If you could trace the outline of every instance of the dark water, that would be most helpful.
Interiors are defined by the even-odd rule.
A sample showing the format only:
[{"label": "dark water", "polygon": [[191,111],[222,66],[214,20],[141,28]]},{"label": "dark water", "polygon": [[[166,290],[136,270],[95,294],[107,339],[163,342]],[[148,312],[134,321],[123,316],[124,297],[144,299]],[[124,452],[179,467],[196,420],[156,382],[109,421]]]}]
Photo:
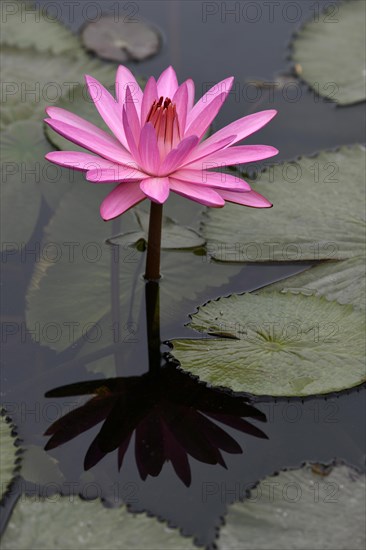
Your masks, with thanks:
[{"label": "dark water", "polygon": [[[172,338],[192,336],[184,325],[198,304],[222,295],[255,289],[302,269],[299,265],[249,265],[241,268],[220,286],[203,288],[195,299],[187,298],[167,323],[161,324],[149,314],[157,300],[154,287],[147,287],[146,302],[137,313],[138,339],[131,343],[108,342],[104,348],[89,346],[86,355],[80,356],[74,345],[59,354],[34,342],[26,330],[6,337],[3,348],[2,390],[5,407],[15,426],[24,446],[47,447],[47,452],[58,461],[62,477],[44,469],[31,453],[24,453],[24,460],[33,482],[25,481],[20,477],[7,501],[4,523],[20,491],[49,495],[55,492],[81,495],[85,498],[101,497],[107,505],[115,506],[125,501],[132,511],[147,511],[180,528],[184,534],[193,536],[198,544],[211,546],[228,504],[246,496],[247,490],[265,476],[281,469],[298,467],[305,461],[327,463],[338,459],[360,469],[364,468],[365,428],[365,395],[361,389],[334,396],[302,400],[254,400],[208,388],[180,371],[169,356],[169,346],[160,343]],[[268,3],[258,3],[262,14],[250,10],[226,16],[221,2],[145,2],[120,3],[122,14],[151,21],[162,31],[163,41],[160,55],[133,67],[141,75],[156,75],[172,62],[181,80],[192,76],[199,91],[232,74],[238,82],[216,122],[217,128],[248,113],[267,108],[278,108],[279,116],[250,142],[275,145],[280,151],[280,159],[287,159],[363,139],[364,115],[362,105],[342,108],[317,97],[301,82],[281,89],[262,88],[255,100],[253,81],[258,79],[273,83],[279,74],[289,74],[288,44],[292,34],[301,22],[313,16],[309,2],[285,2],[273,13],[268,11]],[[3,265],[3,321],[23,324],[26,305],[25,295],[36,264],[30,255],[25,262],[19,255]],[[65,22],[77,31],[86,15],[94,17],[92,10],[82,12],[89,2],[80,2],[71,22],[66,4],[59,2]],[[41,218],[30,245],[39,242],[50,212],[44,204]],[[196,225],[200,213],[187,202],[182,219]],[[107,358],[113,361],[116,377],[102,377],[102,363]],[[177,254],[177,262],[197,262],[197,278],[203,260]],[[216,279],[222,266],[212,263],[209,267]],[[111,12],[113,3],[103,2],[103,13]],[[135,276],[140,277],[143,256],[136,266]],[[126,314],[115,306],[113,315],[122,317]],[[170,443],[167,449],[162,446],[163,433]],[[226,2],[227,9],[239,3]],[[112,304],[117,302],[112,288]]]}]

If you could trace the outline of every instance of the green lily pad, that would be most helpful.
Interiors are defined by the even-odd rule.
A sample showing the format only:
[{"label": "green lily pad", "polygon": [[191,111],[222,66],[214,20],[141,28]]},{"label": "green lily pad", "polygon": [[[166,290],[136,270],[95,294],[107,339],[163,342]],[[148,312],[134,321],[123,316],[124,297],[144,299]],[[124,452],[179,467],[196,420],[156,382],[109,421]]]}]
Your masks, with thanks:
[{"label": "green lily pad", "polygon": [[132,16],[126,15],[125,17],[105,16],[101,17],[98,21],[92,22],[86,25],[82,33],[82,40],[86,48],[92,51],[102,58],[123,63],[127,61],[141,61],[158,53],[160,46],[160,37],[158,31],[144,22]]},{"label": "green lily pad", "polygon": [[191,539],[180,536],[177,530],[170,529],[163,523],[141,514],[137,515],[132,515],[123,508],[108,509],[102,506],[101,501],[82,501],[78,497],[68,498],[64,497],[52,498],[52,502],[41,500],[35,496],[20,499],[10,520],[2,541],[2,550],[23,550],[34,548],[48,550],[56,549],[71,550],[97,550],[107,546],[111,550],[125,548],[131,550],[143,548],[147,550],[194,550],[195,548]]},{"label": "green lily pad", "polygon": [[342,304],[351,304],[357,309],[366,309],[366,300],[365,257],[359,256],[340,262],[327,262],[313,267],[301,273],[265,287],[265,290],[280,290],[305,293],[312,293],[320,296],[324,296],[329,300],[335,300]]},{"label": "green lily pad", "polygon": [[[205,245],[205,240],[193,229],[181,225],[168,216],[163,216],[162,227],[162,236],[161,245],[162,249],[190,249],[199,247]],[[141,231],[127,233],[110,238],[109,243],[121,246],[127,246],[125,245],[140,247],[142,242],[142,249],[145,249],[148,239],[149,214],[141,209],[136,209],[135,213],[138,222],[141,228]]]},{"label": "green lily pad", "polygon": [[34,120],[12,122],[1,134],[2,164],[1,171],[1,248],[11,249],[23,247],[29,240],[37,224],[41,203],[42,194],[51,208],[55,208],[63,194],[74,184],[83,180],[82,175],[51,165],[43,157],[52,149],[43,134],[42,123]]},{"label": "green lily pad", "polygon": [[365,5],[363,1],[355,0],[349,0],[346,2],[330,4],[325,12],[318,14],[314,11],[314,17],[297,33],[292,44],[293,51],[292,56],[295,63],[295,70],[317,93],[342,105],[352,104],[366,99],[365,86],[365,63],[366,59],[365,50]]},{"label": "green lily pad", "polygon": [[116,67],[112,64],[102,63],[98,60],[90,57],[84,53],[78,55],[77,59],[72,59],[67,55],[52,56],[46,53],[38,53],[31,49],[26,50],[9,47],[2,47],[0,54],[0,61],[2,69],[2,77],[4,84],[2,92],[1,113],[3,120],[2,128],[8,123],[27,118],[34,117],[40,120],[46,116],[44,111],[47,105],[57,104],[61,97],[68,96],[72,101],[73,89],[79,84],[84,84],[84,74],[90,74],[102,82],[108,87],[114,86]]},{"label": "green lily pad", "polygon": [[16,122],[9,126],[1,135],[2,156],[3,160],[1,171],[1,249],[17,248],[25,245],[30,238],[36,226],[41,206],[40,179],[40,168],[43,163],[43,158],[49,149],[38,123],[26,121],[24,122]]},{"label": "green lily pad", "polygon": [[0,500],[2,499],[8,488],[14,476],[16,453],[17,449],[14,444],[14,439],[11,434],[11,427],[4,416],[0,415],[0,491]]},{"label": "green lily pad", "polygon": [[[85,331],[111,313],[111,289],[112,271],[117,274],[119,289],[118,296],[120,312],[126,316],[133,310],[137,323],[139,315],[139,305],[144,298],[145,283],[143,278],[145,255],[130,246],[114,246],[107,243],[110,237],[117,232],[114,225],[103,221],[99,213],[99,205],[106,193],[106,185],[94,185],[87,182],[75,187],[65,195],[45,231],[45,238],[41,248],[46,252],[37,266],[27,293],[27,325],[47,327],[56,320],[60,329],[53,342],[48,338],[46,329],[39,332],[41,343],[59,351],[63,350],[85,335]],[[241,270],[239,266],[223,265],[213,265],[201,256],[190,253],[168,251],[162,254],[162,277],[160,285],[161,322],[168,324],[179,315],[179,310],[190,300],[196,300],[205,289],[223,285]],[[124,232],[135,231],[140,228],[132,211],[119,218]],[[106,337],[110,340],[114,335],[111,329]],[[75,323],[72,331],[70,323]]]},{"label": "green lily pad", "polygon": [[63,54],[67,54],[74,57],[81,48],[80,40],[53,17],[44,9],[37,7],[31,2],[21,1],[9,3],[3,13],[2,30],[0,41],[0,45],[12,46],[23,49],[32,48],[39,52],[46,52],[54,55]]},{"label": "green lily pad", "polygon": [[201,232],[206,239],[208,252],[217,260],[235,262],[308,261],[346,259],[365,254],[365,187],[364,183],[365,165],[365,147],[358,145],[343,147],[337,151],[323,152],[314,157],[303,157],[297,161],[281,163],[262,172],[259,181],[253,183],[253,188],[268,198],[274,205],[272,209],[251,209],[236,205],[227,205],[222,209],[209,209]]},{"label": "green lily pad", "polygon": [[[364,315],[351,306],[328,301],[324,297],[306,296],[299,294],[262,291],[258,294],[235,295],[202,305],[194,315],[188,327],[207,334],[205,339],[172,340],[173,354],[181,362],[181,367],[214,386],[222,386],[238,392],[243,392],[259,395],[284,396],[306,396],[339,391],[361,384],[366,378],[364,359],[364,345],[365,323]],[[222,337],[209,339],[207,335]]]},{"label": "green lily pad", "polygon": [[281,472],[278,476],[268,477],[252,490],[248,500],[231,506],[217,542],[218,550],[279,550],[303,550],[326,549],[345,550],[351,548],[355,550],[363,550],[365,546],[365,474],[360,474],[346,466],[340,465],[334,467],[329,474],[324,477],[314,472],[309,464],[297,470]]}]

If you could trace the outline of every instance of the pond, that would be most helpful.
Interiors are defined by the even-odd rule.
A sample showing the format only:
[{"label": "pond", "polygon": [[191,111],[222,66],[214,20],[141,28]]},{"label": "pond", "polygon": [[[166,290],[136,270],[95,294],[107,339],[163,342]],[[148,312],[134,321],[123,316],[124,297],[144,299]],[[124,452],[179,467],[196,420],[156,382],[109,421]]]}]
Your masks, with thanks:
[{"label": "pond", "polygon": [[[316,2],[205,2],[197,1],[70,2],[41,0],[34,9],[15,1],[3,3],[4,54],[2,210],[2,447],[1,466],[3,548],[133,548],[308,549],[364,547],[365,394],[364,343],[364,155],[365,99],[359,91],[360,29],[354,27],[360,3]],[[116,62],[86,51],[79,41],[91,27],[92,42],[100,43],[97,26],[107,14],[116,24],[134,28],[124,61],[143,88],[150,75],[157,77],[171,64],[182,82],[191,77],[196,85],[196,100],[217,83],[233,74],[236,82],[206,136],[244,116],[275,109],[279,114],[267,125],[246,139],[245,145],[267,144],[280,150],[276,157],[222,170],[223,176],[245,180],[275,204],[271,210],[231,205],[212,209],[172,193],[164,207],[160,280],[144,280],[149,216],[147,200],[112,221],[102,221],[98,209],[106,194],[106,185],[92,185],[81,173],[44,162],[45,154],[55,150],[79,150],[42,123],[47,105],[66,108],[102,126],[82,84],[86,72],[113,90]],[[306,71],[306,33],[310,30],[312,45],[319,39],[317,24],[324,26],[319,40],[340,42],[339,61],[352,58],[354,79],[331,72],[334,44],[319,50],[320,67],[327,79],[315,83]],[[136,62],[137,48],[152,41],[151,54]],[[348,32],[347,39],[333,37],[332,27]],[[138,34],[139,24],[147,23],[150,35]]]}]

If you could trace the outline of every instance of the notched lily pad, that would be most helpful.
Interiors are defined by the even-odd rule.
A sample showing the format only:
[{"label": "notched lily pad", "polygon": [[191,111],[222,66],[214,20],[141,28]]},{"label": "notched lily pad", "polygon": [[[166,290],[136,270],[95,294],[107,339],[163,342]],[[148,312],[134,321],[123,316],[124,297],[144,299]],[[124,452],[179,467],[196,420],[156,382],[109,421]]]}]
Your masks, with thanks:
[{"label": "notched lily pad", "polygon": [[35,6],[33,2],[24,1],[18,2],[9,2],[7,7],[4,6],[0,44],[23,49],[32,48],[40,52],[47,52],[56,55],[61,54],[65,54],[75,57],[82,49],[78,38],[74,35],[63,25],[48,13],[46,9],[39,6]]},{"label": "notched lily pad", "polygon": [[14,439],[11,433],[11,427],[5,417],[0,412],[0,485],[0,499],[2,499],[8,488],[14,476],[16,453],[17,449],[14,444]]},{"label": "notched lily pad", "polygon": [[177,530],[170,529],[164,524],[143,514],[132,515],[124,508],[106,509],[99,500],[91,501],[84,501],[76,497],[71,499],[65,497],[53,498],[51,506],[49,501],[35,497],[26,497],[19,500],[11,518],[2,541],[2,550],[25,550],[31,548],[50,550],[61,548],[65,550],[95,550],[106,547],[106,540],[109,550],[117,550],[124,548],[131,550],[138,550],[142,548],[158,548],[162,550],[196,550],[192,540],[181,536]]},{"label": "notched lily pad", "polygon": [[[169,217],[163,215],[162,230],[162,249],[188,249],[197,248],[205,244],[205,240],[193,229],[181,225]],[[109,239],[108,241],[110,244],[119,245],[124,247],[129,246],[133,246],[141,251],[145,250],[148,240],[149,214],[144,211],[136,209],[135,214],[142,231],[125,233]]]},{"label": "notched lily pad", "polygon": [[365,64],[366,58],[364,45],[365,41],[365,5],[363,1],[355,0],[348,0],[347,2],[335,3],[330,3],[325,11],[314,15],[311,21],[302,28],[296,36],[292,44],[293,50],[292,57],[295,63],[295,71],[303,79],[319,94],[342,105],[352,104],[366,99],[365,86]]},{"label": "notched lily pad", "polygon": [[117,18],[114,16],[103,16],[98,21],[87,24],[82,33],[82,40],[86,48],[94,52],[103,59],[111,60],[119,62],[134,61],[141,61],[158,53],[160,46],[160,39],[158,31],[151,26],[142,21],[135,19],[131,19],[127,16],[123,18]]},{"label": "notched lily pad", "polygon": [[313,157],[303,157],[296,161],[280,163],[263,171],[253,185],[254,189],[268,198],[274,205],[272,209],[252,209],[230,204],[221,209],[209,209],[202,228],[202,234],[207,240],[207,250],[216,260],[232,262],[248,262],[341,260],[365,254],[365,187],[364,183],[365,165],[365,148],[359,144],[349,147],[343,147],[336,151],[324,151]]},{"label": "notched lily pad", "polygon": [[306,465],[298,470],[280,472],[280,475],[267,477],[254,488],[246,501],[235,504],[229,508],[225,526],[222,528],[217,542],[218,550],[250,550],[254,547],[259,550],[312,550],[316,548],[344,550],[351,548],[355,550],[362,550],[365,546],[365,476],[344,465],[336,465],[326,477],[315,473],[311,465]]},{"label": "notched lily pad", "polygon": [[[357,386],[366,380],[364,357],[364,343],[365,323],[364,314],[350,306],[328,301],[324,297],[308,296],[292,293],[262,292],[258,294],[235,295],[205,304],[193,315],[189,327],[200,332],[206,333],[206,339],[173,340],[173,354],[181,362],[181,367],[214,386],[222,386],[235,391],[261,395],[294,397],[329,393]],[[210,334],[220,338],[209,338]]]},{"label": "notched lily pad", "polygon": [[265,290],[282,290],[294,292],[310,293],[325,297],[329,300],[335,300],[342,304],[351,304],[357,309],[365,310],[366,306],[366,279],[365,275],[366,259],[363,255],[340,262],[327,262],[313,267],[301,273],[285,279],[265,287]]}]

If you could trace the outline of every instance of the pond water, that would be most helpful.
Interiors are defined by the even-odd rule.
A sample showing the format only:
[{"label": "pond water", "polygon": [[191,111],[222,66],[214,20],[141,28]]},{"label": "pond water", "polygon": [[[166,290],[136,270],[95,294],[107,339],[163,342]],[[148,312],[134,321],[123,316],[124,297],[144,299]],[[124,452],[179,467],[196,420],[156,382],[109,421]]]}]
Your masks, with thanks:
[{"label": "pond water", "polygon": [[[364,468],[365,418],[365,395],[362,389],[317,398],[297,399],[262,399],[211,389],[179,370],[169,353],[168,339],[192,337],[192,331],[185,326],[198,305],[225,295],[253,290],[305,269],[308,264],[220,265],[194,253],[163,251],[160,311],[161,322],[150,315],[158,299],[156,285],[146,285],[146,296],[128,286],[128,300],[120,300],[120,270],[126,270],[130,281],[141,281],[145,252],[137,252],[130,264],[126,259],[104,266],[112,310],[110,321],[121,327],[122,339],[91,342],[83,348],[77,340],[58,352],[35,341],[25,324],[26,293],[39,261],[35,254],[14,254],[3,263],[2,318],[6,326],[18,326],[13,335],[8,329],[3,351],[2,391],[4,407],[14,423],[22,444],[30,450],[23,457],[26,476],[20,477],[5,503],[3,529],[20,494],[79,494],[85,498],[101,497],[107,507],[126,503],[131,511],[150,513],[181,529],[184,535],[193,536],[197,544],[211,548],[228,505],[246,496],[246,491],[267,475],[288,468],[296,468],[308,461],[326,464],[338,459],[358,469]],[[131,67],[139,76],[157,75],[171,63],[181,79],[193,78],[198,93],[231,74],[236,77],[236,87],[215,122],[216,129],[247,113],[269,108],[278,109],[280,115],[257,135],[248,139],[248,143],[268,143],[280,149],[277,161],[364,140],[364,110],[362,104],[341,108],[315,95],[305,84],[291,79],[287,45],[298,26],[312,16],[310,2],[285,2],[273,13],[261,2],[261,13],[239,11],[236,16],[223,13],[223,2],[159,1],[103,2],[103,13],[112,13],[116,8],[153,23],[163,35],[160,54]],[[173,201],[171,209],[181,222],[198,229],[201,209],[185,201]],[[71,21],[67,3],[58,2],[64,23],[77,32],[84,22],[87,2],[79,2]],[[27,247],[29,252],[39,244],[52,211],[43,203],[37,227]],[[161,448],[161,418],[175,435],[168,453]],[[255,88],[253,81],[273,82],[282,74],[285,86]],[[58,462],[58,469],[45,467],[43,448]],[[115,235],[125,228],[123,219],[111,226],[110,235]],[[166,285],[179,281],[170,304]],[[75,302],[69,317],[87,305]],[[56,302],[65,300],[64,290],[53,298]],[[60,270],[60,289],[68,274]],[[97,274],[98,266],[91,263],[89,268]],[[185,277],[186,263],[192,267]],[[66,319],[53,318],[55,324]],[[47,309],[48,294],[43,307]],[[211,443],[205,446],[205,436]]]}]

